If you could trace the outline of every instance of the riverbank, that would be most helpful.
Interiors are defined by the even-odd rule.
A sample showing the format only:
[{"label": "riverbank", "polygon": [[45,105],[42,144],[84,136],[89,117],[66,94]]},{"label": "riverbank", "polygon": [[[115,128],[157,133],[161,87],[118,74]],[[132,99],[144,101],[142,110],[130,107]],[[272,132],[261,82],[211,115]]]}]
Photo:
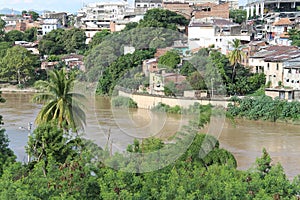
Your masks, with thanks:
[{"label": "riverbank", "polygon": [[32,87],[20,88],[16,85],[4,84],[0,84],[0,91],[3,93],[13,93],[17,92],[22,93],[35,93],[39,92],[39,91]]}]

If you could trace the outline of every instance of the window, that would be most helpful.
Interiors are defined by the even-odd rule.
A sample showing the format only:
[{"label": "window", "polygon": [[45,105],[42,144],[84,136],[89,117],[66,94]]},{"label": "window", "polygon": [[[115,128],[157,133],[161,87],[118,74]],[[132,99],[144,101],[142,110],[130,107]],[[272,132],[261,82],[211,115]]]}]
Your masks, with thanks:
[{"label": "window", "polygon": [[284,91],[280,91],[279,94],[279,98],[281,99],[285,99],[285,92]]},{"label": "window", "polygon": [[286,82],[289,82],[289,79],[286,79]]},{"label": "window", "polygon": [[267,70],[269,70],[269,68],[270,64],[268,62],[267,64]]},{"label": "window", "polygon": [[288,73],[291,73],[293,71],[290,69],[289,68]]},{"label": "window", "polygon": [[220,39],[220,42],[222,42],[222,39]]},{"label": "window", "polygon": [[290,91],[288,93],[288,100],[292,100],[293,98],[293,93],[294,92]]},{"label": "window", "polygon": [[279,64],[277,62],[276,66],[276,70],[279,70]]}]

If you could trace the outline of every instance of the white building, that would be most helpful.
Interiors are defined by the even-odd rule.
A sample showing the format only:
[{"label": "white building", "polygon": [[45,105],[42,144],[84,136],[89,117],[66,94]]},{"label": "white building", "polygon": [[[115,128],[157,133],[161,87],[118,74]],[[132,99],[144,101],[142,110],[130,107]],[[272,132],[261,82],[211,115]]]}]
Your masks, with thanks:
[{"label": "white building", "polygon": [[290,87],[294,89],[300,90],[300,57],[296,57],[298,58],[291,59],[284,62],[283,65],[284,86]]},{"label": "white building", "polygon": [[53,30],[55,30],[59,28],[62,28],[62,25],[59,19],[46,19],[43,21],[42,28],[42,34],[45,35]]},{"label": "white building", "polygon": [[80,10],[78,12],[78,17],[81,17],[81,21],[84,28],[97,30],[108,29],[110,28],[110,22],[113,21],[120,20],[124,18],[124,14],[128,5],[128,3],[124,1],[120,2],[109,2],[95,3],[91,3],[87,5]]},{"label": "white building", "polygon": [[135,0],[135,8],[142,8],[146,9],[157,8],[161,8],[162,6],[163,0]]},{"label": "white building", "polygon": [[197,21],[193,20],[188,27],[188,41],[190,50],[195,49],[201,47],[206,47],[213,46],[216,48],[220,48],[223,54],[226,54],[229,47],[229,43],[235,39],[238,39],[242,41],[250,41],[250,36],[247,32],[243,33],[240,25],[229,21],[225,19],[204,19],[203,21]]}]

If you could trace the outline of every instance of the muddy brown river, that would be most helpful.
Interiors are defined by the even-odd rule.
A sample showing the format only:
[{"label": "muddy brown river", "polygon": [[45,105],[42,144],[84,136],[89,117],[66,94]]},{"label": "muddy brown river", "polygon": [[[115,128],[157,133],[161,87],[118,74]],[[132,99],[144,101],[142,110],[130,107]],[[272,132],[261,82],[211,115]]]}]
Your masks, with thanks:
[{"label": "muddy brown river", "polygon": [[[222,131],[217,136],[222,147],[233,153],[238,162],[238,168],[245,170],[254,167],[256,158],[260,156],[263,148],[266,148],[270,154],[274,163],[280,162],[289,178],[293,177],[300,174],[300,134],[299,125],[294,125],[279,123],[263,122],[243,120],[238,120],[234,127],[229,121],[225,120],[220,126]],[[121,152],[125,150],[128,144],[131,144],[134,138],[146,138],[152,136],[158,137],[165,140],[171,136],[184,125],[187,125],[188,119],[179,115],[168,115],[161,113],[153,113],[147,110],[139,109],[133,110],[111,109],[110,102],[108,99],[97,97],[95,103],[89,106],[87,112],[87,124],[85,137],[89,138],[99,145],[104,146],[108,144],[108,137],[114,152],[118,151]],[[29,122],[33,122],[41,106],[31,102],[32,94],[24,93],[6,93],[1,95],[6,99],[6,103],[0,105],[0,113],[3,117],[5,128],[10,140],[10,146],[14,151],[19,161],[27,162],[27,157],[25,151],[28,135],[27,127]]]}]

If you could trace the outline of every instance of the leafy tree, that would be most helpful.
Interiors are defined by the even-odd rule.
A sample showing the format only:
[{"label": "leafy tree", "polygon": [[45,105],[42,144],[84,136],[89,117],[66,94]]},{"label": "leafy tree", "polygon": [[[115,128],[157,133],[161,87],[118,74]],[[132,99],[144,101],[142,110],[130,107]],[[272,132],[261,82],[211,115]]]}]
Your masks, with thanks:
[{"label": "leafy tree", "polygon": [[167,96],[173,96],[175,97],[178,92],[178,91],[174,82],[171,81],[171,82],[166,83],[164,86],[164,95]]},{"label": "leafy tree", "polygon": [[1,43],[4,39],[4,37],[5,33],[4,30],[6,23],[4,20],[0,19],[0,41]]},{"label": "leafy tree", "polygon": [[6,22],[2,19],[0,19],[0,30],[3,30],[5,28]]},{"label": "leafy tree", "polygon": [[176,69],[178,64],[179,64],[181,59],[180,60],[180,56],[177,51],[171,50],[173,51],[168,51],[167,53],[160,57],[158,63],[162,69],[163,68],[166,67],[172,69]]},{"label": "leafy tree", "polygon": [[74,28],[69,30],[59,29],[53,30],[44,36],[42,40],[39,43],[39,50],[42,55],[58,55],[68,53],[79,53],[83,54],[86,48],[86,43],[85,45],[86,37],[84,31],[80,29],[79,29]]},{"label": "leafy tree", "polygon": [[232,10],[230,10],[229,13],[229,18],[233,19],[233,22],[241,24],[242,23],[246,21],[247,14],[246,10],[236,9]]},{"label": "leafy tree", "polygon": [[138,23],[136,22],[131,22],[127,23],[125,28],[124,31],[127,31],[138,27]]},{"label": "leafy tree", "polygon": [[160,9],[154,8],[156,9],[149,9],[146,13],[143,19],[143,20],[140,21],[138,27],[161,27],[170,29],[177,30],[177,26],[187,26],[188,24],[188,20],[184,17],[183,16],[176,13],[175,12],[164,9]]},{"label": "leafy tree", "polygon": [[142,63],[143,60],[148,59],[153,57],[154,51],[150,50],[138,50],[140,51],[136,51],[132,54],[128,54],[121,56],[115,61],[113,62],[107,67],[105,69],[100,77],[98,86],[97,91],[97,93],[103,95],[107,95],[107,94],[111,95],[117,83],[124,83],[120,80],[124,79],[125,75],[129,72],[129,70],[139,67]]},{"label": "leafy tree", "polygon": [[5,34],[5,41],[8,42],[20,41],[24,40],[24,33],[20,31],[16,30],[12,30]]},{"label": "leafy tree", "polygon": [[86,98],[81,94],[72,92],[72,90],[74,83],[74,77],[69,76],[64,69],[58,70],[54,70],[49,72],[49,81],[38,81],[35,86],[42,88],[45,92],[37,94],[33,98],[34,102],[44,103],[43,107],[39,113],[36,119],[36,123],[38,124],[46,123],[57,119],[58,126],[61,128],[67,129],[71,128],[74,132],[84,128],[85,122],[85,114],[83,110],[83,105],[82,101]]},{"label": "leafy tree", "polygon": [[33,21],[37,21],[38,17],[39,19],[39,14],[37,12],[33,11],[30,11],[27,13],[31,16]]},{"label": "leafy tree", "polygon": [[197,72],[193,72],[190,76],[187,77],[188,84],[189,83],[194,90],[202,90],[207,89],[207,87],[204,79],[199,72],[195,71]]},{"label": "leafy tree", "polygon": [[47,174],[46,167],[47,169],[48,160],[51,156],[57,163],[64,163],[68,156],[76,156],[76,150],[75,152],[76,147],[80,145],[80,139],[71,139],[65,136],[63,130],[57,127],[56,123],[51,122],[46,124],[40,124],[34,131],[32,135],[29,139],[27,148],[26,149],[28,154],[33,158],[30,162],[37,162],[44,161],[45,165],[43,169],[44,173]]},{"label": "leafy tree", "polygon": [[39,45],[39,50],[42,55],[50,55],[54,54],[57,55],[66,53],[65,49],[64,48],[64,43],[65,41],[63,39],[64,30],[62,29],[55,29],[57,30],[53,30],[44,36],[42,40],[40,40]]},{"label": "leafy tree", "polygon": [[7,50],[13,46],[11,42],[0,42],[0,58],[3,58],[6,54]]},{"label": "leafy tree", "polygon": [[292,45],[298,46],[299,48],[300,44],[300,31],[297,29],[289,29],[288,32],[289,38],[292,42]]},{"label": "leafy tree", "polygon": [[76,53],[77,51],[81,51],[83,52],[86,48],[86,43],[85,45],[86,37],[84,30],[75,28],[68,30],[63,33],[63,37],[61,38],[63,45],[64,43],[64,48],[67,53]]},{"label": "leafy tree", "polygon": [[90,49],[94,47],[104,41],[105,37],[108,35],[110,35],[110,32],[107,30],[103,30],[101,31],[96,33],[93,37],[90,43],[89,42],[89,47]]},{"label": "leafy tree", "polygon": [[5,56],[2,60],[2,66],[0,70],[0,74],[2,79],[7,80],[15,80],[19,83],[17,84],[25,83],[29,80],[33,78],[34,73],[34,68],[37,64],[38,62],[37,57],[31,54],[28,50],[23,47],[19,46],[15,46],[7,50],[7,52]]},{"label": "leafy tree", "polygon": [[234,39],[231,43],[233,50],[229,53],[228,57],[231,64],[233,66],[232,71],[232,82],[234,82],[234,80],[236,73],[236,69],[237,65],[241,62],[243,57],[244,57],[244,52],[243,54],[242,48],[241,41],[237,39]]},{"label": "leafy tree", "polygon": [[37,40],[37,29],[35,27],[25,30],[24,35],[24,40],[29,42],[33,42]]}]

